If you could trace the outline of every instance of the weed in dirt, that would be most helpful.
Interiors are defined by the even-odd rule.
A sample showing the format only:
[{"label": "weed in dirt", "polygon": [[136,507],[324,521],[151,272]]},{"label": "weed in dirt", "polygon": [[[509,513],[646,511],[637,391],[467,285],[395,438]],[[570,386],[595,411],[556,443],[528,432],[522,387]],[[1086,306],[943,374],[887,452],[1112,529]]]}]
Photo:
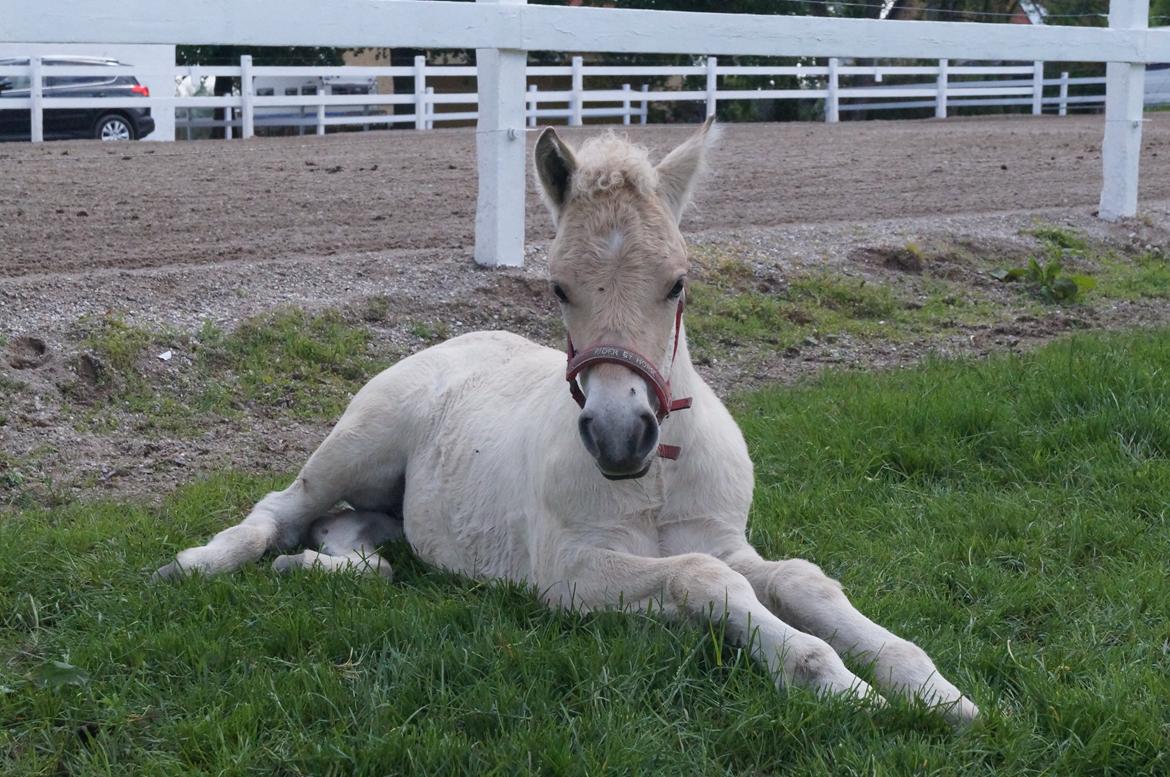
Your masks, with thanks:
[{"label": "weed in dirt", "polygon": [[358,307],[358,314],[362,320],[371,323],[376,323],[388,321],[391,316],[391,305],[389,297],[382,295],[376,295],[367,298],[360,303]]},{"label": "weed in dirt", "polygon": [[[271,408],[285,408],[298,418],[332,418],[340,414],[352,393],[378,370],[369,353],[370,333],[365,327],[352,325],[334,310],[312,315],[298,308],[283,308],[245,321],[234,331],[226,333],[212,325],[205,325],[199,334],[196,367],[202,369],[209,384],[200,401],[205,409],[212,409],[226,401],[235,405],[251,403]],[[211,385],[212,381],[225,381],[226,385]]]},{"label": "weed in dirt", "polygon": [[22,491],[27,479],[21,461],[5,453],[0,450],[0,505],[11,505],[19,503]]},{"label": "weed in dirt", "polygon": [[77,380],[66,389],[68,395],[82,403],[92,403],[101,396],[117,394],[124,398],[136,398],[150,389],[140,368],[140,363],[145,357],[146,350],[154,341],[155,337],[152,333],[129,324],[120,315],[108,313],[99,317],[83,317],[77,321],[77,329],[82,333],[81,344],[86,351],[78,359]]},{"label": "weed in dirt", "polygon": [[1104,296],[1121,299],[1170,299],[1170,256],[1157,250],[1131,257],[1115,255],[1104,258],[1100,263],[1103,267],[1102,274],[1101,292]]},{"label": "weed in dirt", "polygon": [[791,298],[799,304],[835,313],[849,320],[877,320],[891,317],[900,308],[900,302],[889,287],[870,283],[863,279],[846,278],[825,273],[798,277],[792,280],[789,287]]},{"label": "weed in dirt", "polygon": [[1082,274],[1064,274],[1062,262],[1054,259],[1042,264],[1033,257],[1026,266],[992,271],[991,276],[1003,282],[1022,281],[1031,294],[1047,303],[1075,302],[1098,284],[1093,277]]},{"label": "weed in dirt", "polygon": [[[370,334],[364,326],[351,324],[337,312],[310,314],[296,308],[282,308],[245,321],[229,333],[208,322],[193,337],[159,336],[127,325],[119,319],[108,317],[83,340],[101,361],[103,377],[98,381],[107,385],[106,395],[88,403],[81,422],[93,431],[111,431],[129,420],[138,432],[186,436],[202,433],[207,416],[231,418],[248,408],[277,409],[299,419],[330,419],[339,416],[353,393],[382,366],[369,353]],[[160,342],[180,343],[184,354],[166,366],[153,364],[150,350]]]},{"label": "weed in dirt", "polygon": [[995,320],[999,310],[994,303],[975,299],[960,285],[937,279],[923,279],[923,299],[905,299],[889,287],[860,279],[824,273],[796,277],[773,292],[759,292],[754,276],[740,269],[693,281],[688,288],[687,333],[699,362],[729,345],[746,346],[755,345],[771,349],[792,347],[808,339],[845,334],[865,338],[883,337],[891,340],[938,333],[958,326]]},{"label": "weed in dirt", "polygon": [[[77,324],[84,333],[82,345],[94,353],[110,371],[130,377],[138,374],[138,361],[143,358],[145,349],[156,341],[158,335],[129,324],[121,317],[113,312],[97,318],[83,318]],[[102,379],[109,380],[113,376],[108,373]]]},{"label": "weed in dirt", "polygon": [[1030,234],[1051,249],[1074,252],[1083,254],[1089,252],[1089,245],[1086,239],[1072,230],[1053,225],[1044,225],[1031,230]]},{"label": "weed in dirt", "polygon": [[56,487],[51,477],[46,474],[41,459],[50,451],[35,449],[22,456],[17,456],[0,450],[0,514],[6,510],[19,509],[43,508],[47,505],[58,504],[66,498]]},{"label": "weed in dirt", "polygon": [[757,489],[750,522],[751,541],[769,558],[808,557],[839,578],[860,610],[926,648],[943,672],[981,704],[984,720],[961,733],[897,698],[880,711],[795,690],[778,692],[766,674],[715,629],[638,614],[551,612],[522,586],[478,583],[425,566],[400,544],[384,549],[395,567],[396,581],[323,572],[278,577],[260,563],[229,576],[149,586],[145,576],[174,553],[235,522],[265,493],[287,480],[229,472],[180,487],[156,510],[134,503],[91,501],[18,511],[0,522],[0,545],[20,552],[0,555],[0,772],[8,774],[509,774],[521,771],[557,773],[800,774],[1164,774],[1169,678],[1164,647],[1170,614],[1170,579],[1165,575],[1170,439],[1170,331],[1068,338],[1030,354],[970,362],[942,362],[882,374],[830,373],[815,382],[743,395],[732,403],[756,465]]},{"label": "weed in dirt", "polygon": [[[1028,232],[1045,245],[1044,258],[1032,258],[1026,266],[994,271],[992,275],[1002,280],[1023,280],[1037,297],[1048,302],[1062,302],[1082,299],[1086,291],[1093,289],[1094,295],[1104,298],[1129,300],[1170,298],[1170,258],[1160,249],[1134,255],[1127,255],[1102,247],[1094,248],[1086,238],[1072,230],[1052,225],[1044,225]],[[1093,268],[1094,277],[1081,274],[1062,274],[1061,266],[1069,261]]]},{"label": "weed in dirt", "polygon": [[449,325],[441,321],[436,322],[432,321],[417,321],[411,323],[408,328],[408,332],[413,336],[418,338],[427,344],[434,344],[447,340],[451,335],[451,331]]}]

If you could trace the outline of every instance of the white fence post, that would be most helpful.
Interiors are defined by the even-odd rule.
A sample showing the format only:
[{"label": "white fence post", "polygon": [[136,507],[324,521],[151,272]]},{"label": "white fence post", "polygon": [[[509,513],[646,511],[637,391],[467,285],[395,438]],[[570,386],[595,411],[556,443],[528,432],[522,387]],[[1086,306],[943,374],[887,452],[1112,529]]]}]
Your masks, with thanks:
[{"label": "white fence post", "polygon": [[225,108],[224,114],[225,118],[224,135],[224,139],[231,140],[234,136],[234,123],[236,112],[235,106],[229,106]]},{"label": "white fence post", "polygon": [[426,83],[425,79],[426,67],[426,61],[425,56],[419,55],[414,58],[413,72],[414,88],[414,108],[415,128],[420,130],[426,128]]},{"label": "white fence post", "polygon": [[572,73],[571,78],[570,126],[582,126],[583,95],[583,77],[582,68],[584,59],[580,56],[573,56],[571,62]]},{"label": "white fence post", "polygon": [[[1125,62],[1108,62],[1106,69],[1105,131],[1102,145],[1103,185],[1098,215],[1107,221],[1136,215],[1137,206],[1138,176],[1144,95],[1145,65]],[[1110,0],[1109,27],[1122,29],[1147,29],[1149,14],[1149,0]]]},{"label": "white fence post", "polygon": [[539,103],[538,92],[538,86],[536,83],[528,85],[528,97],[526,103],[527,125],[530,128],[536,128],[538,123],[537,112]]},{"label": "white fence post", "polygon": [[631,91],[631,86],[628,82],[622,85],[623,96],[622,107],[622,124],[628,126],[631,122],[631,106],[632,102]]},{"label": "white fence post", "polygon": [[42,61],[40,57],[30,57],[29,63],[30,93],[30,141],[36,143],[43,142],[43,92]]},{"label": "white fence post", "polygon": [[1067,116],[1069,85],[1069,72],[1063,71],[1060,76],[1059,93],[1059,105],[1058,112],[1059,116]]},{"label": "white fence post", "polygon": [[[478,264],[492,266],[502,265],[519,266],[523,264],[526,182],[525,167],[526,143],[523,123],[525,95],[527,51],[511,49],[482,48],[477,50],[478,113],[476,139],[478,186],[474,256]],[[476,0],[481,3],[500,5],[522,5],[526,0]]]},{"label": "white fence post", "polygon": [[715,115],[717,107],[717,58],[714,56],[708,56],[706,62],[706,118]]},{"label": "white fence post", "polygon": [[254,136],[254,86],[252,68],[252,55],[241,55],[240,61],[241,73],[241,139],[247,139]]},{"label": "white fence post", "polygon": [[648,105],[649,103],[647,95],[649,88],[649,84],[643,84],[641,88],[642,96],[640,110],[640,123],[645,126],[648,122]]},{"label": "white fence post", "polygon": [[825,101],[825,121],[829,123],[837,123],[839,119],[839,99],[838,95],[839,79],[838,73],[839,59],[834,56],[828,59],[828,70],[827,89]]},{"label": "white fence post", "polygon": [[427,86],[425,93],[426,97],[425,102],[425,114],[426,120],[425,125],[425,129],[430,130],[434,129],[435,104],[433,99],[435,91],[433,86]]},{"label": "white fence post", "polygon": [[326,106],[323,103],[316,106],[316,133],[318,136],[322,136],[326,135],[325,128]]},{"label": "white fence post", "polygon": [[1044,74],[1044,64],[1041,60],[1033,63],[1033,78],[1032,115],[1042,115],[1043,106]]},{"label": "white fence post", "polygon": [[943,119],[947,118],[948,109],[947,100],[947,94],[949,83],[949,59],[939,59],[938,64],[937,86],[935,110],[935,118]]}]

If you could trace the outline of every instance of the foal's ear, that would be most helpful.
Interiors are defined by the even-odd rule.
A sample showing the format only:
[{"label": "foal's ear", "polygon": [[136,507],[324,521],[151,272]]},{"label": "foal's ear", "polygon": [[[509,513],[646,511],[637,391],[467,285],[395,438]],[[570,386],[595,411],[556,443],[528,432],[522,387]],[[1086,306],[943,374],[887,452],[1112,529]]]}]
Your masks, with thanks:
[{"label": "foal's ear", "polygon": [[656,167],[659,179],[658,192],[675,217],[676,221],[680,221],[683,213],[691,198],[693,189],[705,166],[706,150],[718,140],[719,130],[714,125],[714,116],[710,116],[702,125],[698,131],[667,155]]},{"label": "foal's ear", "polygon": [[571,148],[561,140],[551,126],[542,132],[537,142],[534,153],[535,165],[541,187],[542,198],[549,209],[555,223],[567,201],[570,193],[572,175],[577,167],[575,157]]}]

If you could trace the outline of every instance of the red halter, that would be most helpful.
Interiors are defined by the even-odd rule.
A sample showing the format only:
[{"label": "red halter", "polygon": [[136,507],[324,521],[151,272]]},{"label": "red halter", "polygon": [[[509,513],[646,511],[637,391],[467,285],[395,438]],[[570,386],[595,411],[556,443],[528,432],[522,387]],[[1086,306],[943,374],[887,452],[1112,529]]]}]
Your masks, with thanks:
[{"label": "red halter", "polygon": [[[645,379],[654,390],[658,401],[657,420],[660,424],[673,411],[691,408],[692,397],[672,399],[670,379],[664,377],[650,360],[635,351],[619,346],[597,343],[580,352],[576,351],[569,335],[567,352],[568,360],[566,375],[571,395],[580,407],[584,407],[586,398],[576,378],[584,370],[601,363],[615,363],[626,367]],[[680,296],[676,312],[674,339],[671,366],[672,370],[677,351],[685,299]],[[673,460],[678,458],[681,450],[679,446],[660,444],[657,451],[660,457]]]}]

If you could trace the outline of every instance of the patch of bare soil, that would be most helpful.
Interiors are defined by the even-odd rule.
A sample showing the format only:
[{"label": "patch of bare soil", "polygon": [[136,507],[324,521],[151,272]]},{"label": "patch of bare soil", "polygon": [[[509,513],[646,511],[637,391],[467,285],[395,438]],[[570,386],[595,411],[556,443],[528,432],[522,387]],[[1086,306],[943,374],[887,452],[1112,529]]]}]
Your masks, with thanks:
[{"label": "patch of bare soil", "polygon": [[[158,387],[181,386],[192,366],[185,339],[209,321],[224,328],[282,305],[344,310],[352,321],[373,329],[375,357],[406,354],[442,337],[482,328],[508,328],[559,348],[563,335],[545,281],[548,218],[531,190],[525,268],[487,271],[470,262],[475,194],[472,133],[441,131],[111,147],[80,142],[1,146],[0,261],[0,492],[28,487],[63,498],[96,493],[153,494],[220,467],[283,472],[297,467],[328,430],[330,422],[296,420],[278,409],[252,410],[230,420],[209,416],[196,433],[170,437],[151,432],[129,408],[114,423],[95,427],[89,411],[97,403],[117,402],[118,374],[85,346],[79,322],[112,313],[157,335],[140,368]],[[721,394],[771,381],[792,381],[832,366],[882,368],[914,363],[927,355],[978,355],[1030,346],[1069,331],[1167,324],[1170,314],[1167,300],[1091,298],[1078,305],[1039,307],[1018,289],[993,280],[989,270],[1020,262],[1041,249],[1031,230],[1055,224],[1122,256],[1170,248],[1170,116],[1154,115],[1146,127],[1141,219],[1110,225],[1093,218],[1100,182],[1100,118],[968,120],[925,122],[729,126],[709,180],[683,227],[698,250],[729,256],[750,268],[752,290],[780,294],[793,278],[818,274],[889,287],[909,306],[924,304],[943,282],[965,302],[992,306],[995,320],[952,320],[936,331],[889,338],[818,332],[785,349],[731,344],[699,365]],[[660,152],[681,140],[690,128],[631,128],[631,136]],[[712,266],[695,268],[697,280],[719,271]],[[565,132],[574,141],[591,130]]]}]

